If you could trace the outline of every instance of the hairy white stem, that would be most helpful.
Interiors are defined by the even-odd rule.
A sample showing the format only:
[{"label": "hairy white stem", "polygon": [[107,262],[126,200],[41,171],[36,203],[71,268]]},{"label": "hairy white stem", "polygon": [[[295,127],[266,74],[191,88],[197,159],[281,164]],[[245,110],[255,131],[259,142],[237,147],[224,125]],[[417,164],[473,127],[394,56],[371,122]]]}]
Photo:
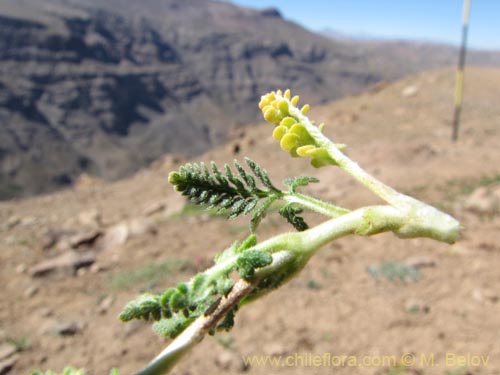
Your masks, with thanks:
[{"label": "hairy white stem", "polygon": [[[183,355],[193,346],[200,342],[209,330],[213,329],[222,318],[256,287],[262,278],[278,271],[282,271],[288,267],[291,261],[297,262],[296,273],[305,265],[312,254],[322,246],[331,241],[349,234],[369,235],[397,228],[404,220],[399,211],[389,206],[373,206],[360,209],[327,221],[311,229],[301,232],[286,233],[272,238],[249,249],[264,251],[273,254],[273,262],[268,266],[257,270],[254,278],[250,281],[241,279],[235,285],[230,293],[222,299],[216,310],[207,316],[203,315],[198,318],[187,328],[161,353],[145,368],[133,375],[159,375],[168,373]],[[218,265],[207,271],[214,273],[220,272],[219,267],[225,267]],[[234,262],[234,258],[229,258],[226,263]]]},{"label": "hairy white stem", "polygon": [[201,342],[208,332],[215,327],[220,320],[230,311],[239,304],[241,300],[254,290],[261,278],[281,267],[292,259],[295,255],[287,251],[283,251],[273,255],[273,260],[272,264],[258,271],[252,281],[241,279],[237,281],[229,294],[223,298],[215,310],[209,314],[200,316],[174,340],[154,359],[143,369],[133,375],[158,375],[167,374],[175,365],[192,347]]},{"label": "hairy white stem", "polygon": [[294,193],[286,192],[283,197],[284,200],[289,203],[295,203],[303,207],[315,212],[334,218],[350,212],[350,210],[337,206],[331,204],[309,196],[295,192]]}]

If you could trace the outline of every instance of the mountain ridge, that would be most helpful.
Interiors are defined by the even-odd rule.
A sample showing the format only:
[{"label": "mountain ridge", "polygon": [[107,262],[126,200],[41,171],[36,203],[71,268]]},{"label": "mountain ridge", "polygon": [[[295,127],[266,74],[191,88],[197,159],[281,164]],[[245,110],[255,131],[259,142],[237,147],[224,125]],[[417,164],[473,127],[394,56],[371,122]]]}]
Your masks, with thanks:
[{"label": "mountain ridge", "polygon": [[221,2],[202,0],[149,0],[139,3],[122,0],[111,0],[103,3],[95,0],[4,0],[0,6],[0,122],[5,125],[0,128],[0,199],[41,193],[72,184],[81,173],[89,173],[110,180],[125,177],[166,153],[198,154],[226,141],[235,130],[259,118],[256,102],[263,93],[278,88],[296,89],[313,104],[357,93],[378,82],[395,79],[410,73],[447,64],[449,58],[431,59],[417,58],[406,64],[401,54],[329,40],[282,18],[280,12],[273,9],[255,10]]}]

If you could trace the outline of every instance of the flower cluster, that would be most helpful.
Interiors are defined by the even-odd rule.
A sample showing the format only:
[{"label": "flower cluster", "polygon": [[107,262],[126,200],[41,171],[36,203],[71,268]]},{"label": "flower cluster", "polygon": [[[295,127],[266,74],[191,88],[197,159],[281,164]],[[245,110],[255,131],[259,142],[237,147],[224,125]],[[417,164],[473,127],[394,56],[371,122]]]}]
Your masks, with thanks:
[{"label": "flower cluster", "polygon": [[[311,107],[307,104],[300,109],[297,107],[299,100],[299,96],[291,97],[290,90],[283,91],[279,90],[262,96],[259,106],[263,113],[265,120],[276,126],[273,133],[273,138],[280,142],[280,147],[284,150],[288,152],[294,157],[310,157],[313,159],[311,164],[316,167],[335,164],[329,155],[326,149],[320,146],[304,124],[304,120],[308,121],[305,116]],[[317,129],[321,131],[323,124]]]}]

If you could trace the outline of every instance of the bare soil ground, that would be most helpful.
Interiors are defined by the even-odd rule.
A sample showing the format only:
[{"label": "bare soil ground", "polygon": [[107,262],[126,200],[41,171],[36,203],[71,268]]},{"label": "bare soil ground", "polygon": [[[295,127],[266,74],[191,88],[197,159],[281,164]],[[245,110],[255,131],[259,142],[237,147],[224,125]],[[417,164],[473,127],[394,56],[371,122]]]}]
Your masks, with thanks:
[{"label": "bare soil ground", "polygon": [[[500,70],[469,69],[466,75],[466,91],[459,142],[450,143],[454,72],[449,70],[427,72],[387,86],[380,85],[369,92],[311,109],[311,118],[327,124],[326,131],[336,142],[348,144],[348,154],[376,177],[409,194],[438,206],[456,216],[464,226],[461,240],[452,246],[424,239],[401,240],[388,233],[370,238],[349,237],[327,246],[314,257],[301,275],[276,292],[238,312],[235,328],[229,333],[207,338],[173,372],[177,374],[214,374],[247,372],[251,374],[500,374],[500,185]],[[73,190],[33,198],[0,203],[0,357],[5,374],[28,374],[32,368],[60,370],[67,364],[87,369],[89,374],[106,375],[111,367],[118,367],[122,374],[131,374],[151,359],[167,344],[142,323],[121,324],[116,317],[126,302],[143,291],[162,291],[209,265],[213,255],[247,234],[246,218],[228,222],[205,213],[194,215],[166,182],[166,175],[185,161],[169,156],[126,180],[108,185],[86,176]],[[312,170],[306,160],[290,159],[271,138],[270,125],[256,125],[225,146],[201,156],[201,160],[223,163],[247,155],[264,165],[276,182],[287,176],[304,174],[318,176],[322,182],[309,188],[308,192],[350,208],[380,202],[334,168]],[[420,276],[413,280],[376,279],[367,271],[384,265],[415,266]],[[262,240],[290,228],[276,214],[267,216],[258,234]],[[314,364],[311,356],[327,357],[324,353],[370,361],[361,366]],[[285,365],[244,365],[242,358],[255,355],[298,358]],[[414,363],[406,368],[400,360],[405,353],[413,353]],[[381,362],[385,355],[398,359],[397,366]],[[318,223],[322,218],[310,216],[311,223]],[[489,362],[479,364],[476,355]],[[4,353],[14,347],[17,353]],[[54,264],[41,263],[56,259]]]}]

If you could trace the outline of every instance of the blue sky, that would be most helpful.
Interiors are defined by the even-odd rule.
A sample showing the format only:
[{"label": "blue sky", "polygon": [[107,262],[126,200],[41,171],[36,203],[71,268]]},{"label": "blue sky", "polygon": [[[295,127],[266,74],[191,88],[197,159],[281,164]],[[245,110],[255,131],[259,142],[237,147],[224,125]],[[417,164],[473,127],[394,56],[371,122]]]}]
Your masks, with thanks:
[{"label": "blue sky", "polygon": [[[461,39],[462,5],[462,0],[301,0],[230,0],[233,4],[256,8],[275,7],[279,9],[285,18],[296,22],[314,31],[319,31],[328,28],[344,33],[358,35],[367,35],[386,38],[414,39],[441,42],[458,45]],[[469,47],[485,49],[500,49],[500,0],[471,0],[470,25],[468,43]]]}]

